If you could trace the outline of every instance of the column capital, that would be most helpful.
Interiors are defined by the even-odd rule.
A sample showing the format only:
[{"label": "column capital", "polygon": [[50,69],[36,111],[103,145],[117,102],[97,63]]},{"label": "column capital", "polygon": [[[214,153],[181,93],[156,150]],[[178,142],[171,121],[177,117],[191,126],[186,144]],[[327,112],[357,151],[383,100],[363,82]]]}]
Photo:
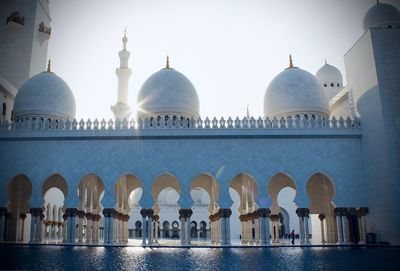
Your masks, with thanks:
[{"label": "column capital", "polygon": [[152,209],[147,209],[147,214],[149,218],[152,218],[154,214],[154,210]]},{"label": "column capital", "polygon": [[257,212],[259,217],[269,217],[271,213],[270,209],[268,208],[260,208],[255,212]]},{"label": "column capital", "polygon": [[68,217],[66,213],[65,214],[64,213],[62,217],[64,221],[66,221]]},{"label": "column capital", "polygon": [[181,208],[179,211],[180,218],[186,218],[184,219],[190,218],[193,213],[192,209],[188,208]]},{"label": "column capital", "polygon": [[143,208],[140,210],[140,213],[143,219],[144,218],[147,216],[147,209]]},{"label": "column capital", "polygon": [[31,215],[34,216],[38,216],[42,213],[42,209],[40,208],[31,208],[30,211]]},{"label": "column capital", "polygon": [[85,211],[81,210],[79,210],[78,209],[77,214],[79,218],[84,218],[85,216]]},{"label": "column capital", "polygon": [[78,209],[76,208],[67,208],[65,212],[65,214],[69,217],[75,217],[77,215]]},{"label": "column capital", "polygon": [[93,214],[91,213],[86,213],[85,215],[88,220],[91,220],[93,218]]},{"label": "column capital", "polygon": [[111,215],[114,219],[118,219],[119,217],[119,212],[113,209],[113,211]]},{"label": "column capital", "polygon": [[27,215],[25,213],[21,213],[20,216],[21,219],[24,220],[26,219]]},{"label": "column capital", "polygon": [[[160,215],[153,215],[153,219],[154,221],[158,221],[160,217],[158,216]],[[126,221],[128,221],[127,219]]]},{"label": "column capital", "polygon": [[214,213],[216,214],[213,214],[209,216],[209,220],[212,222],[218,221],[220,218],[219,214],[218,213]]},{"label": "column capital", "polygon": [[296,214],[300,217],[309,217],[309,214],[310,212],[308,208],[297,208],[296,210]]},{"label": "column capital", "polygon": [[320,220],[321,221],[323,221],[325,219],[325,215],[323,214],[319,214],[318,217]]},{"label": "column capital", "polygon": [[280,218],[279,214],[274,214],[269,216],[272,221],[279,221],[280,219]]},{"label": "column capital", "polygon": [[347,208],[343,207],[337,207],[339,208],[335,208],[334,211],[335,215],[338,216],[346,216],[347,214]]},{"label": "column capital", "polygon": [[99,214],[93,214],[92,219],[92,220],[97,222],[98,221],[102,218],[101,217]]},{"label": "column capital", "polygon": [[129,221],[130,217],[129,215],[125,215],[125,221]]},{"label": "column capital", "polygon": [[228,218],[230,217],[232,213],[231,209],[227,208],[223,208],[219,209],[218,213],[220,217],[224,218]]},{"label": "column capital", "polygon": [[368,207],[361,207],[357,209],[357,215],[360,216],[365,216],[367,215],[369,210],[368,211]]},{"label": "column capital", "polygon": [[112,217],[114,212],[114,209],[112,208],[106,208],[102,210],[104,217]]}]

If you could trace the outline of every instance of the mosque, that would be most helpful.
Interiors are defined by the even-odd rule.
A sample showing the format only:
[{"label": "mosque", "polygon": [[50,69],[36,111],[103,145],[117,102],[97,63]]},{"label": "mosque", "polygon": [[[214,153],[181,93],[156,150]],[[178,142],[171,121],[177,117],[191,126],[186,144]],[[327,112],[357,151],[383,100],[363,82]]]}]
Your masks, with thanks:
[{"label": "mosque", "polygon": [[199,116],[200,100],[195,87],[186,76],[172,67],[167,59],[166,66],[152,75],[143,83],[137,98],[138,115],[134,117],[128,104],[129,64],[128,37],[124,34],[119,58],[117,102],[111,108],[116,119],[79,120],[75,118],[76,105],[73,93],[66,82],[53,71],[47,59],[47,47],[51,34],[48,0],[23,1],[7,0],[0,2],[0,17],[4,22],[0,28],[0,86],[2,110],[0,130],[0,242],[103,244],[126,244],[135,240],[143,246],[177,243],[186,246],[200,244],[223,246],[237,243],[244,245],[271,245],[283,243],[293,228],[299,235],[298,244],[341,244],[375,242],[400,243],[400,68],[400,12],[393,6],[379,2],[368,11],[363,22],[365,32],[344,56],[347,85],[343,85],[342,73],[335,67],[326,63],[314,75],[294,65],[291,57],[288,66],[269,83],[264,96],[264,116],[219,118]]}]

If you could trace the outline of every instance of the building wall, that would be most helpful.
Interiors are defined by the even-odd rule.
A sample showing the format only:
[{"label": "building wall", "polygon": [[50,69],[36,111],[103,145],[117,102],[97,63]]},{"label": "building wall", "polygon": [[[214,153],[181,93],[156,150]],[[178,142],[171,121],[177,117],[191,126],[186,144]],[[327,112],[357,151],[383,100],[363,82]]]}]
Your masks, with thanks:
[{"label": "building wall", "polygon": [[371,29],[364,34],[345,56],[345,62],[348,81],[348,87],[352,89],[357,110],[360,115],[363,126],[362,144],[365,167],[368,206],[370,211],[368,231],[377,233],[379,240],[394,243],[400,243],[398,231],[400,227],[400,214],[397,209],[400,204],[400,187],[399,183],[400,177],[400,159],[399,129],[400,125],[399,91],[400,81],[400,61],[398,57],[400,53],[400,29]]},{"label": "building wall", "polygon": [[[359,130],[298,130],[286,129],[282,131],[258,129],[246,129],[235,131],[227,129],[214,130],[212,129],[197,131],[190,129],[186,130],[120,131],[79,131],[59,132],[55,131],[9,132],[0,135],[0,151],[5,158],[0,165],[0,179],[2,187],[0,194],[1,206],[5,206],[7,199],[5,193],[8,182],[19,173],[26,174],[33,184],[33,190],[30,202],[32,207],[41,206],[42,183],[52,174],[58,173],[65,178],[69,185],[69,192],[65,202],[67,206],[78,206],[78,198],[75,192],[80,180],[89,173],[97,174],[105,184],[105,194],[101,204],[105,207],[114,207],[113,186],[120,176],[127,173],[132,173],[140,179],[144,191],[140,201],[142,207],[149,208],[154,204],[150,193],[152,184],[158,176],[164,173],[170,173],[178,179],[183,191],[178,203],[183,208],[189,208],[192,202],[189,191],[191,182],[200,174],[207,173],[215,177],[220,186],[219,205],[223,208],[230,208],[233,202],[229,196],[229,185],[234,176],[240,173],[247,173],[254,177],[259,189],[258,206],[269,207],[270,201],[267,191],[267,183],[275,174],[282,172],[292,177],[297,187],[295,203],[298,207],[308,207],[308,197],[305,184],[315,172],[321,172],[329,176],[334,183],[336,193],[333,201],[337,206],[352,207],[366,206],[364,178]],[[236,131],[240,136],[235,135]]]}]

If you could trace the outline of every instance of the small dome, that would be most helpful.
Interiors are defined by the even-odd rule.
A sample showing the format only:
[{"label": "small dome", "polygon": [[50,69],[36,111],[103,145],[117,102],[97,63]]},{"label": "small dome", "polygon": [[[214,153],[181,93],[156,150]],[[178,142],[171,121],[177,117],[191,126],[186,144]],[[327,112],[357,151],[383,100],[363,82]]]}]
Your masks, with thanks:
[{"label": "small dome", "polygon": [[398,9],[391,5],[382,3],[378,3],[370,8],[364,17],[363,22],[363,26],[365,31],[372,27],[385,27],[391,25],[400,25],[400,13]]},{"label": "small dome", "polygon": [[267,89],[264,98],[264,116],[283,116],[299,114],[316,114],[329,115],[329,110],[328,99],[325,92],[316,78],[311,73],[296,67],[290,67],[281,72],[272,80]]},{"label": "small dome", "polygon": [[17,93],[14,104],[13,115],[15,120],[26,117],[44,117],[54,119],[65,119],[69,118],[71,119],[75,118],[75,114],[76,108],[74,96],[71,90],[64,80],[63,80],[55,74],[51,72],[42,72],[28,79],[21,87]]},{"label": "small dome", "polygon": [[185,116],[197,118],[199,117],[199,99],[195,88],[188,78],[174,69],[167,67],[155,73],[147,79],[141,88],[137,99],[138,107],[138,116],[161,115],[171,115],[176,114],[181,116]]},{"label": "small dome", "polygon": [[338,68],[335,67],[329,64],[325,63],[325,65],[320,68],[317,72],[316,74],[316,78],[318,79],[321,84],[329,84],[333,83],[338,84],[343,85],[343,78],[341,73]]}]

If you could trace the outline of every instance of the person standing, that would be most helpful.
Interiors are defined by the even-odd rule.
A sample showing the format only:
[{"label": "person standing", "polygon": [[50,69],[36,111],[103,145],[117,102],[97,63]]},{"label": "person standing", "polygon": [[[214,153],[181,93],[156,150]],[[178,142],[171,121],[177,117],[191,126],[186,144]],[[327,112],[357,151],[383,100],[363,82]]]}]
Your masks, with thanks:
[{"label": "person standing", "polygon": [[292,239],[291,243],[292,243],[293,246],[294,244],[295,236],[296,236],[295,232],[296,231],[292,230],[291,235],[290,235]]}]

